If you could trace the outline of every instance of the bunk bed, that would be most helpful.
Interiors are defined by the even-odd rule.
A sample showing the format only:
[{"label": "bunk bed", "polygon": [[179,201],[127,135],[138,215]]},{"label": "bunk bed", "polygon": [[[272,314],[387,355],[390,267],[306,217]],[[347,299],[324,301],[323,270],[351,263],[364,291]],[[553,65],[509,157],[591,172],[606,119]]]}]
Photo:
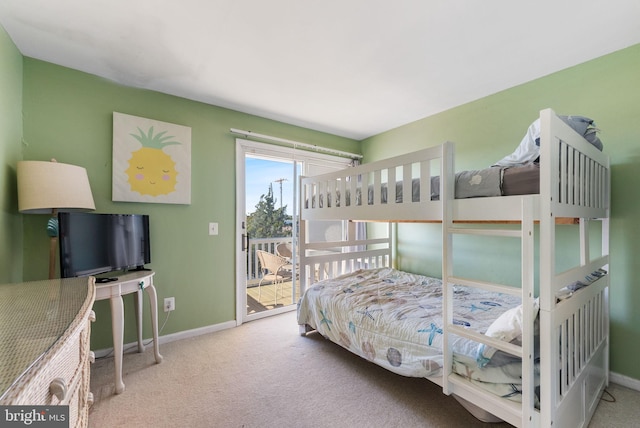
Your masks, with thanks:
[{"label": "bunk bed", "polygon": [[[453,144],[449,142],[419,151],[318,176],[301,178],[300,191],[299,271],[302,297],[297,309],[301,335],[315,330],[343,347],[398,374],[425,377],[441,386],[444,394],[452,395],[483,421],[496,417],[515,426],[558,427],[587,426],[604,388],[608,385],[609,353],[609,158],[550,109],[541,110],[539,120],[539,160],[535,189],[514,194],[463,198],[456,187],[461,173],[454,172]],[[516,287],[456,275],[455,235],[472,235],[479,239],[497,236],[520,241],[520,285]],[[394,269],[394,229],[401,222],[438,222],[442,224],[442,279],[429,278]],[[561,222],[578,227],[579,264],[558,273],[556,229]],[[315,221],[345,221],[348,232],[343,240],[310,242],[308,230]],[[359,239],[358,222],[387,222],[385,237]],[[468,308],[490,307],[486,317],[470,316]],[[493,370],[507,380],[484,379],[482,373]],[[593,251],[593,233],[600,242],[600,250]],[[506,174],[499,167],[501,186]],[[514,395],[504,388],[518,389]]]}]

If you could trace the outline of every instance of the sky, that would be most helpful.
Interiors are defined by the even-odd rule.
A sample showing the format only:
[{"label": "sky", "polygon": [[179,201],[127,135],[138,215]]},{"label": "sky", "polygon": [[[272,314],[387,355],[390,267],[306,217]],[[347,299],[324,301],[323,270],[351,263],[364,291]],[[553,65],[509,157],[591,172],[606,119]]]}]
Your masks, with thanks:
[{"label": "sky", "polygon": [[280,193],[280,183],[275,180],[286,179],[282,184],[282,206],[287,205],[286,214],[292,214],[293,200],[293,169],[292,162],[278,162],[270,160],[246,157],[245,171],[246,177],[246,209],[247,213],[255,212],[255,207],[258,203],[261,195],[267,195],[270,183],[273,187],[273,192],[275,200],[275,207],[279,209],[281,200]]}]

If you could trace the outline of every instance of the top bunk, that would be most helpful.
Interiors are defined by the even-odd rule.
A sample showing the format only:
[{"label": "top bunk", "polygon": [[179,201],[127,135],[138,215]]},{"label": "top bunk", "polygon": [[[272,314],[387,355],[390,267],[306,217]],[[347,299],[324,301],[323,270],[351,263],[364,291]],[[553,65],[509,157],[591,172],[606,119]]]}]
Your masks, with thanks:
[{"label": "top bunk", "polygon": [[[448,141],[440,145],[326,174],[301,179],[300,215],[302,220],[340,220],[408,222],[441,222],[446,212],[456,222],[517,222],[523,219],[523,205],[533,207],[534,220],[548,219],[605,218],[609,217],[609,194],[610,176],[609,157],[601,151],[601,144],[597,137],[588,140],[567,123],[566,118],[558,116],[550,109],[541,110],[539,119],[529,128],[539,130],[539,157],[533,161],[518,163],[517,157],[523,154],[524,140],[516,152],[502,160],[499,164],[482,170],[454,172],[454,144]],[[523,199],[531,199],[531,203],[523,204]]]}]

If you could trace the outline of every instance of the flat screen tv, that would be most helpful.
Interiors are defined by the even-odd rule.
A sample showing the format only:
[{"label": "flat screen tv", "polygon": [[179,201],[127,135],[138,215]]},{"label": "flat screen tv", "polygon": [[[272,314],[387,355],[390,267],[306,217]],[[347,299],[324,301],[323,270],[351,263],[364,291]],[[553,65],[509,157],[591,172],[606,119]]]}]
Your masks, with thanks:
[{"label": "flat screen tv", "polygon": [[75,212],[62,212],[58,214],[59,228],[60,272],[62,278],[95,275],[103,273],[118,271],[139,270],[144,269],[144,265],[151,262],[150,252],[149,215],[127,214],[106,214]]}]

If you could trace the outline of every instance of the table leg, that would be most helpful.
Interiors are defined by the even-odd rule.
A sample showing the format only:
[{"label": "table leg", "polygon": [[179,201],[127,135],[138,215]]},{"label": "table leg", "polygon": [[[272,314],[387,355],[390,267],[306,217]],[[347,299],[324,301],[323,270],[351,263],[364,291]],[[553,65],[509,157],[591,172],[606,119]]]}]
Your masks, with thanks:
[{"label": "table leg", "polygon": [[149,297],[151,318],[153,335],[154,347],[154,351],[156,362],[158,363],[162,362],[163,357],[159,353],[158,327],[157,314],[157,295],[156,290],[153,284],[151,284],[145,288]]},{"label": "table leg", "polygon": [[125,388],[122,378],[123,341],[124,319],[123,301],[121,296],[115,296],[110,298],[110,303],[112,315],[112,328],[115,370],[115,391],[117,395],[123,392]]},{"label": "table leg", "polygon": [[143,306],[143,297],[142,290],[138,290],[134,295],[134,299],[135,313],[137,332],[138,346],[138,352],[143,353],[145,349],[143,341],[143,324],[142,320]]}]

